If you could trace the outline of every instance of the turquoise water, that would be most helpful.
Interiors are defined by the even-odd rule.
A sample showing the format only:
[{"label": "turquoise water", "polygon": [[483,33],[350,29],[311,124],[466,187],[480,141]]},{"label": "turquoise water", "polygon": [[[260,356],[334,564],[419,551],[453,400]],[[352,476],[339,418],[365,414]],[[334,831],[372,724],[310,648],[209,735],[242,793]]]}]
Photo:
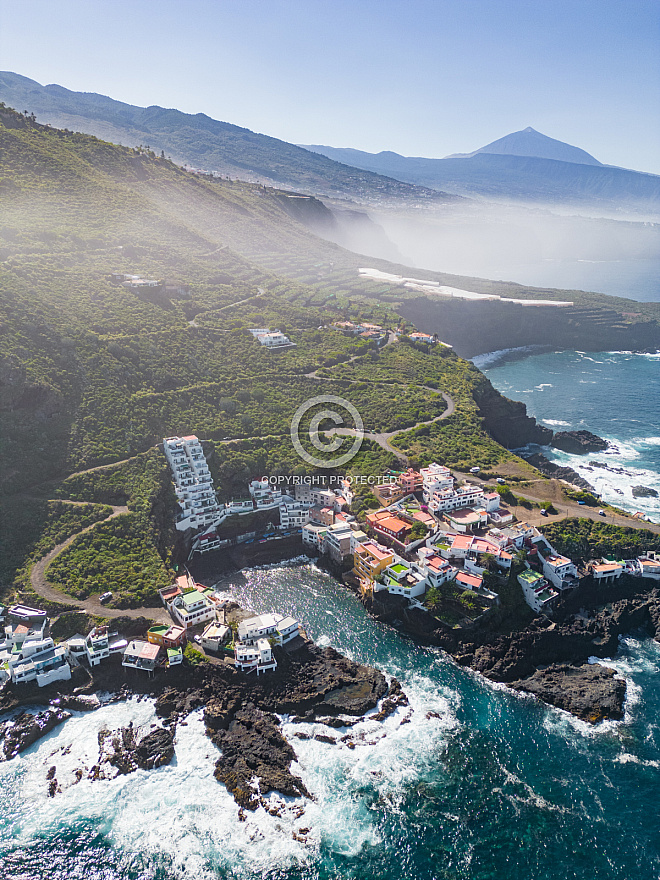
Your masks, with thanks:
[{"label": "turquoise water", "polygon": [[[310,725],[283,724],[299,758],[297,769],[316,798],[301,817],[273,817],[261,810],[238,823],[234,801],[212,777],[215,749],[204,736],[199,712],[177,734],[175,763],[168,767],[100,783],[82,782],[50,800],[46,795],[45,770],[56,764],[58,781],[68,784],[81,755],[87,763],[94,760],[97,730],[104,722],[114,727],[130,718],[148,727],[154,715],[150,701],[128,703],[73,718],[12,764],[0,764],[0,863],[10,880],[41,878],[251,878],[397,878],[464,880],[475,878],[610,878],[656,880],[660,874],[660,766],[659,691],[660,645],[628,637],[613,664],[630,681],[625,721],[592,727],[526,697],[514,695],[455,665],[436,650],[421,648],[368,618],[357,600],[329,576],[310,565],[247,571],[222,585],[256,611],[288,610],[300,618],[311,637],[401,678],[414,710],[409,724],[399,724],[409,710],[401,709],[382,725],[367,721],[360,726],[366,742],[355,749],[293,738],[294,730],[314,730]],[[292,839],[301,826],[308,829],[306,844]]]},{"label": "turquoise water", "polygon": [[[587,429],[611,441],[613,446],[606,452],[580,456],[570,455],[549,449],[541,450],[549,457],[573,467],[609,502],[630,511],[639,510],[660,522],[660,499],[632,498],[632,486],[641,485],[660,491],[660,356],[617,352],[588,352],[560,351],[529,355],[517,360],[500,361],[488,367],[488,356],[474,359],[498,390],[510,398],[524,402],[530,414],[555,431]],[[610,470],[590,465],[591,460],[606,465]]]}]

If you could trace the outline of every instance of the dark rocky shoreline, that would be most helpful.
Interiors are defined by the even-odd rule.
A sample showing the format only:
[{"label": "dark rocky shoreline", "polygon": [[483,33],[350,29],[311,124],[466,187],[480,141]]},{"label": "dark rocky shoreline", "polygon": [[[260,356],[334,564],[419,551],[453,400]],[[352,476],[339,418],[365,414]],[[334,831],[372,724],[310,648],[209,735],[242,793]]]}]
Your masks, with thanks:
[{"label": "dark rocky shoreline", "polygon": [[[321,722],[335,728],[350,728],[383,701],[373,719],[381,721],[409,702],[396,679],[388,685],[383,673],[345,658],[332,648],[320,648],[302,638],[295,652],[275,647],[278,669],[258,678],[241,673],[223,660],[167,670],[152,679],[125,670],[115,659],[83,675],[82,671],[62,690],[55,685],[37,690],[28,686],[5,688],[0,697],[0,712],[51,700],[55,705],[36,716],[24,711],[0,726],[0,747],[6,760],[16,756],[71,716],[69,709],[90,710],[102,704],[91,696],[96,692],[110,692],[110,703],[137,694],[156,698],[156,712],[163,724],[140,738],[131,726],[99,733],[99,760],[85,775],[81,769],[78,778],[101,779],[167,764],[173,758],[175,729],[193,711],[203,707],[207,734],[221,752],[216,762],[215,777],[227,787],[243,812],[265,804],[264,796],[274,790],[285,796],[312,798],[301,779],[290,771],[297,754],[281,733],[279,715],[288,715],[300,722]],[[51,796],[59,792],[55,766],[51,768],[47,777]],[[351,733],[346,733],[341,742],[351,747]]]},{"label": "dark rocky shoreline", "polygon": [[472,668],[491,680],[505,684],[513,689],[533,694],[545,702],[563,709],[590,723],[623,718],[626,689],[625,681],[614,677],[616,671],[598,664],[587,663],[590,657],[613,657],[618,649],[620,636],[639,630],[660,640],[660,589],[636,578],[624,577],[608,587],[586,582],[565,603],[554,620],[537,616],[518,631],[506,632],[506,621],[500,621],[499,629],[488,616],[476,625],[450,628],[424,610],[408,607],[404,598],[384,593],[363,602],[369,613],[382,622],[394,624],[421,643],[442,648],[461,665]]}]

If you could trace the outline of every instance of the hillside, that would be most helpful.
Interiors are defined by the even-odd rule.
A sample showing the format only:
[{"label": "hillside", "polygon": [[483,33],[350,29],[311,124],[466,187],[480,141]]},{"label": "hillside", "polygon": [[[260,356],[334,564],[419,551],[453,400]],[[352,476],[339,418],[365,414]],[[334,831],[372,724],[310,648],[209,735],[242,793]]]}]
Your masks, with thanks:
[{"label": "hillside", "polygon": [[[477,369],[442,346],[430,352],[402,342],[379,352],[374,343],[345,335],[330,324],[349,315],[397,327],[402,318],[376,299],[295,282],[258,264],[272,254],[305,257],[307,270],[320,262],[363,259],[317,237],[291,213],[287,194],[251,184],[207,179],[184,171],[150,152],[116,146],[85,135],[55,130],[7,109],[0,111],[2,150],[0,201],[2,207],[0,283],[0,432],[3,453],[1,530],[6,547],[0,584],[26,586],[29,569],[48,546],[44,536],[55,532],[52,499],[115,505],[117,515],[72,544],[57,562],[58,583],[67,584],[74,571],[78,591],[115,589],[117,572],[131,571],[121,601],[130,604],[150,600],[176,547],[173,529],[174,502],[165,460],[153,447],[166,435],[194,432],[205,439],[220,491],[227,497],[244,493],[245,481],[265,473],[300,473],[301,465],[288,434],[296,407],[322,391],[351,399],[369,431],[396,432],[436,418],[448,408],[441,391],[450,394],[456,410],[416,453],[463,466],[476,461],[488,466],[512,457],[489,436],[475,396],[489,385]],[[368,440],[350,466],[358,473],[381,473],[396,457]],[[245,328],[276,325],[289,335],[296,347],[276,354],[262,349]],[[157,287],[134,291],[111,282],[112,272],[126,272],[157,280]]]},{"label": "hillside", "polygon": [[[433,298],[357,276],[368,259],[317,236],[310,228],[331,222],[332,216],[318,200],[243,182],[220,180],[190,173],[150,151],[117,146],[86,135],[49,128],[11,110],[1,108],[0,225],[0,427],[4,466],[0,481],[0,528],[6,548],[0,573],[0,587],[18,586],[29,601],[29,571],[61,534],[62,502],[114,505],[108,520],[74,541],[57,559],[57,582],[85,595],[111,588],[122,606],[154,601],[154,586],[168,579],[167,567],[181,550],[172,527],[175,507],[167,465],[155,447],[163,436],[194,432],[204,439],[218,490],[225,499],[243,494],[246,480],[265,474],[303,473],[288,432],[297,406],[322,392],[350,399],[362,415],[366,429],[380,436],[399,431],[390,442],[420,463],[436,459],[457,467],[524,466],[490,436],[513,446],[537,430],[522,406],[503,399],[474,366],[443,346],[429,348],[402,340],[378,350],[375,343],[342,334],[331,322],[348,317],[374,321],[391,328],[407,324],[400,316],[423,305],[420,326],[428,327]],[[368,438],[349,466],[353,473],[378,474],[396,463],[395,454]],[[246,330],[252,326],[280,327],[296,346],[280,353],[265,351]],[[158,286],[134,291],[111,282],[113,271],[154,279]],[[533,297],[534,290],[468,278],[454,282]],[[651,305],[638,305],[650,313],[618,332],[658,331]],[[376,260],[385,271],[409,274],[411,269]],[[434,314],[445,337],[452,328],[441,311]],[[460,301],[450,302],[456,311],[455,335],[462,333]],[[86,521],[75,509],[71,512],[70,533]],[[596,325],[593,317],[580,325],[583,333]]]},{"label": "hillside", "polygon": [[159,154],[162,150],[176,162],[241,179],[270,183],[320,195],[344,198],[370,203],[439,202],[446,198],[434,188],[425,188],[384,177],[380,174],[351,167],[286,142],[199,114],[193,115],[156,106],[144,108],[120,102],[102,95],[70,91],[58,85],[43,86],[32,80],[11,72],[0,72],[0,100],[13,107],[33,113],[40,122],[89,134],[126,146],[148,145]]},{"label": "hillside", "polygon": [[[500,152],[493,152],[486,147],[464,157],[449,157],[442,159],[403,156],[390,152],[373,154],[347,148],[312,145],[306,147],[330,158],[381,174],[385,174],[407,182],[469,197],[549,204],[588,205],[603,209],[625,208],[629,210],[657,213],[660,209],[660,176],[588,162]],[[552,151],[573,156],[569,151]]]}]

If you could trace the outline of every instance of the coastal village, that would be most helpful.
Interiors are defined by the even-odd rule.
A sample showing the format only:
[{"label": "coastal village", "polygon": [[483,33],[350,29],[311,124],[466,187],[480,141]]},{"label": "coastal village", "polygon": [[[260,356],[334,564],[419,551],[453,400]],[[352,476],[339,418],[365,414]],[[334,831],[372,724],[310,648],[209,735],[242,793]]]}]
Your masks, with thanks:
[{"label": "coastal village", "polygon": [[[631,559],[596,558],[579,568],[572,559],[560,554],[534,525],[518,521],[502,501],[500,493],[466,479],[461,484],[447,467],[437,464],[369,478],[337,477],[331,489],[321,477],[265,477],[248,482],[245,497],[219,504],[200,439],[190,435],[163,439],[163,451],[168,461],[180,510],[175,528],[192,533],[190,557],[242,544],[264,543],[298,535],[307,556],[321,559],[366,601],[388,594],[404,598],[409,605],[433,613],[442,605],[440,619],[449,624],[474,621],[500,604],[499,587],[507,582],[514,563],[519,570],[515,578],[525,602],[534,613],[550,617],[585,576],[607,586],[626,574],[660,581],[660,554],[650,553]],[[142,638],[127,639],[103,624],[58,643],[50,636],[47,611],[22,604],[0,609],[0,684],[35,682],[39,687],[67,680],[81,663],[92,668],[116,656],[124,669],[148,675],[183,664],[187,644],[233,664],[240,672],[259,676],[277,669],[276,647],[291,651],[305,641],[298,621],[286,612],[234,617],[227,611],[237,607],[231,595],[197,582],[187,568],[158,593],[172,623],[152,625]],[[268,513],[268,531],[262,535],[249,530],[223,538],[222,525],[259,511]],[[366,511],[361,520],[351,512],[356,485],[365,478],[380,507]]]}]

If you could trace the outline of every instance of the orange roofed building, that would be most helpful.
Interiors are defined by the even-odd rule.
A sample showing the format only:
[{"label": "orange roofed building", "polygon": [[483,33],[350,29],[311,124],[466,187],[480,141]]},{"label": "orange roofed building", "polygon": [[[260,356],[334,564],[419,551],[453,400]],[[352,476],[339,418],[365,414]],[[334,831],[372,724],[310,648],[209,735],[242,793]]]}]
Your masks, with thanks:
[{"label": "orange roofed building", "polygon": [[367,524],[381,537],[393,540],[404,546],[406,542],[407,537],[411,530],[412,526],[403,520],[393,515],[389,510],[385,509],[374,512],[366,515]]}]

